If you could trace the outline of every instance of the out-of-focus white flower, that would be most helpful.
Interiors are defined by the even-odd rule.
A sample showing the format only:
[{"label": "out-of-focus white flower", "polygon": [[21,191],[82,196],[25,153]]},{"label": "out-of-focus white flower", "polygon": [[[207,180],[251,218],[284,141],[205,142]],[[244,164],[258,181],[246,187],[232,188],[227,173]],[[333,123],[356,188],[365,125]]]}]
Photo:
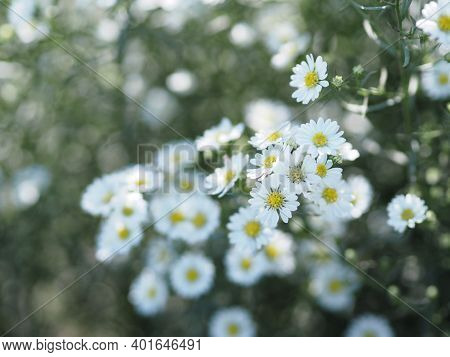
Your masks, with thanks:
[{"label": "out-of-focus white flower", "polygon": [[291,77],[290,86],[297,88],[293,93],[292,96],[298,102],[302,102],[302,104],[306,104],[317,99],[323,87],[328,87],[329,83],[326,79],[327,77],[327,64],[319,55],[315,62],[312,54],[306,56],[307,61],[302,61],[301,64],[297,64],[293,69],[294,74]]},{"label": "out-of-focus white flower", "polygon": [[255,42],[256,38],[256,31],[248,24],[244,22],[239,22],[234,25],[231,30],[229,36],[231,42],[235,45],[241,47],[247,47],[251,45]]},{"label": "out-of-focus white flower", "polygon": [[172,263],[176,257],[176,254],[171,241],[163,238],[158,238],[150,240],[149,245],[147,256],[147,266],[152,270],[160,274],[166,273],[169,269]]},{"label": "out-of-focus white flower", "polygon": [[279,176],[272,176],[267,178],[266,178],[261,182],[257,182],[256,185],[249,194],[253,197],[249,200],[250,205],[255,208],[260,210],[258,217],[263,222],[270,227],[276,227],[280,217],[285,224],[292,216],[292,211],[296,211],[300,204],[297,200],[297,195],[289,190],[288,186],[282,183]]},{"label": "out-of-focus white flower", "polygon": [[404,232],[407,227],[414,228],[416,224],[423,222],[426,217],[426,213],[428,209],[424,201],[415,195],[411,194],[405,195],[398,195],[390,202],[387,208],[389,218],[387,223],[400,233]]},{"label": "out-of-focus white flower", "polygon": [[261,253],[256,253],[250,250],[244,250],[235,247],[228,250],[225,256],[225,261],[226,273],[229,280],[237,284],[245,286],[250,286],[258,282],[265,272],[266,266],[263,257]]},{"label": "out-of-focus white flower", "polygon": [[151,127],[159,128],[172,120],[176,114],[179,108],[178,102],[175,96],[163,88],[155,87],[150,89],[144,99],[143,108],[141,110],[142,120]]},{"label": "out-of-focus white flower", "polygon": [[353,320],[348,328],[345,333],[345,337],[393,337],[394,333],[387,319],[383,317],[371,314],[365,314],[358,317]]},{"label": "out-of-focus white flower", "polygon": [[[444,99],[450,97],[450,63],[443,61],[439,61],[430,68],[426,69],[422,72],[422,83],[425,90],[428,96],[434,99]],[[450,10],[450,4],[449,7]]]},{"label": "out-of-focus white flower", "polygon": [[136,224],[141,224],[147,221],[149,217],[147,201],[143,199],[142,194],[136,192],[124,192],[115,196],[112,203],[112,209],[110,217],[114,219],[125,223]]},{"label": "out-of-focus white flower", "polygon": [[194,164],[197,158],[197,151],[194,144],[186,141],[175,141],[164,144],[161,149],[157,152],[156,161],[157,168],[163,172],[167,173],[168,175],[172,175],[177,172],[179,172],[183,169],[189,166]]},{"label": "out-of-focus white flower", "polygon": [[14,175],[12,181],[12,196],[13,204],[18,208],[26,208],[36,203],[44,191],[48,189],[51,181],[51,175],[46,167],[39,165],[31,165],[17,171]]},{"label": "out-of-focus white flower", "polygon": [[370,205],[372,200],[373,192],[372,187],[367,179],[363,176],[359,175],[360,176],[350,176],[347,181],[350,187],[351,192],[353,196],[352,202],[352,206],[351,214],[353,218],[358,218],[367,211]]},{"label": "out-of-focus white flower", "polygon": [[169,75],[166,79],[166,85],[168,89],[175,93],[179,94],[184,95],[192,93],[195,89],[197,82],[196,78],[189,70],[181,69]]},{"label": "out-of-focus white flower", "polygon": [[230,159],[228,156],[224,156],[224,166],[220,168],[216,168],[214,172],[205,178],[205,186],[209,192],[209,194],[218,195],[219,198],[224,196],[234,185],[236,181],[240,178],[242,172],[246,166],[248,162],[248,156],[241,153],[233,155]]},{"label": "out-of-focus white flower", "polygon": [[247,178],[261,180],[272,173],[275,167],[280,160],[282,153],[282,148],[277,146],[271,146],[264,150],[260,153],[256,153],[254,158],[251,159],[250,162],[255,168],[249,169],[247,171]]},{"label": "out-of-focus white flower", "polygon": [[316,121],[312,120],[308,123],[302,124],[297,136],[297,145],[308,145],[308,151],[311,155],[316,156],[319,154],[336,155],[346,140],[342,136],[344,131],[339,131],[339,126],[336,121],[332,121],[331,119],[324,120],[320,118]]},{"label": "out-of-focus white flower", "polygon": [[336,217],[328,215],[324,215],[316,205],[311,204],[307,208],[311,210],[311,214],[307,216],[308,222],[309,224],[314,230],[319,232],[321,238],[334,238],[339,237],[345,234],[347,225],[347,220],[343,219],[337,219]]},{"label": "out-of-focus white flower", "polygon": [[342,157],[343,160],[349,161],[353,161],[359,158],[360,154],[358,150],[354,149],[353,148],[352,144],[348,142],[344,142],[341,146],[338,152],[338,155]]},{"label": "out-of-focus white flower", "polygon": [[442,44],[449,46],[450,44],[450,4],[449,0],[438,0],[436,1],[432,1],[424,6],[422,12],[423,18],[417,21],[417,27],[421,29]]},{"label": "out-of-focus white flower", "polygon": [[143,193],[155,190],[161,187],[163,179],[162,173],[151,168],[140,165],[136,165],[132,167],[127,169],[123,173],[123,179],[125,183],[128,190]]},{"label": "out-of-focus white flower", "polygon": [[297,250],[298,251],[299,263],[305,268],[311,271],[323,265],[329,264],[333,262],[335,258],[335,253],[332,251],[339,251],[334,240],[329,238],[325,238],[321,237],[320,241],[312,237],[307,239],[303,239],[299,242]]},{"label": "out-of-focus white flower", "polygon": [[311,192],[307,197],[313,201],[325,215],[338,218],[345,218],[349,217],[352,207],[351,200],[352,202],[352,194],[348,185],[344,180],[338,180],[333,182],[320,182]]},{"label": "out-of-focus white flower", "polygon": [[168,297],[168,289],[165,282],[156,274],[149,270],[144,270],[132,283],[129,294],[129,300],[134,306],[137,312],[145,316],[151,316],[163,310],[166,304]]},{"label": "out-of-focus white flower", "polygon": [[234,244],[238,249],[255,251],[267,244],[272,233],[271,229],[266,226],[261,220],[257,218],[259,210],[252,207],[241,207],[238,212],[230,216],[230,220],[227,226],[228,230],[230,231],[228,236],[231,244]]},{"label": "out-of-focus white flower", "polygon": [[254,136],[251,137],[249,143],[257,149],[261,150],[265,149],[270,146],[275,145],[280,145],[289,133],[290,131],[290,124],[286,123],[277,128],[266,131],[256,132]]},{"label": "out-of-focus white flower", "polygon": [[245,121],[248,126],[255,131],[267,131],[274,130],[280,127],[291,118],[291,110],[283,103],[279,101],[275,101],[268,99],[257,99],[247,104],[245,108]]},{"label": "out-of-focus white flower", "polygon": [[173,264],[170,276],[171,282],[174,289],[177,294],[185,298],[196,298],[210,290],[214,279],[215,268],[212,262],[204,256],[198,253],[186,253]]},{"label": "out-of-focus white flower", "polygon": [[51,5],[48,0],[41,1],[31,0],[12,0],[8,9],[8,21],[14,29],[19,39],[24,43],[30,43],[45,37],[45,34],[49,32],[48,25],[42,21],[37,21],[34,17],[37,7],[41,10]]},{"label": "out-of-focus white flower", "polygon": [[206,130],[201,137],[197,138],[196,141],[197,148],[199,151],[212,150],[218,150],[222,146],[241,137],[244,129],[243,123],[240,123],[234,126],[228,118],[223,118],[221,122],[216,126]]},{"label": "out-of-focus white flower", "polygon": [[358,275],[348,267],[338,263],[324,265],[319,267],[313,271],[311,285],[311,291],[321,306],[327,310],[334,311],[342,311],[352,308],[354,301],[354,292],[358,288],[360,283]]},{"label": "out-of-focus white flower", "polygon": [[308,46],[310,41],[310,34],[304,34],[297,37],[297,38],[281,45],[277,53],[271,57],[271,62],[272,66],[276,69],[283,69],[287,68],[292,65],[299,54],[304,53]]},{"label": "out-of-focus white flower", "polygon": [[307,179],[307,174],[305,166],[306,161],[305,157],[306,155],[306,147],[304,146],[298,148],[292,152],[292,154],[290,150],[284,150],[284,151],[279,162],[274,169],[274,173],[282,176],[284,181],[289,185],[290,189],[297,194],[301,194],[307,192],[309,187],[310,183]]},{"label": "out-of-focus white flower", "polygon": [[340,180],[342,175],[342,168],[333,168],[333,162],[324,154],[320,154],[318,157],[314,158],[308,155],[305,158],[304,166],[308,181],[314,184],[324,183],[326,184],[328,183],[332,184]]},{"label": "out-of-focus white flower", "polygon": [[274,274],[280,276],[290,275],[295,269],[295,246],[291,235],[279,230],[274,230],[273,234],[268,244],[264,248],[262,257],[263,256],[266,267],[267,274]]},{"label": "out-of-focus white flower", "polygon": [[212,337],[251,337],[255,336],[256,331],[255,325],[248,311],[240,307],[231,307],[217,311],[212,317],[209,326],[209,335]]}]

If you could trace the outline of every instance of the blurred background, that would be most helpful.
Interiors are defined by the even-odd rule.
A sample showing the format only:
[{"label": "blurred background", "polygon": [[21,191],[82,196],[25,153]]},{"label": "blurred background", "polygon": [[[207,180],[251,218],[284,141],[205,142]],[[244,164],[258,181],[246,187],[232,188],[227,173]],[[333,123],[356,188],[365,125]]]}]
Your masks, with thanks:
[{"label": "blurred background", "polygon": [[[137,145],[143,143],[159,144],[179,138],[165,123],[192,140],[227,115],[235,124],[243,121],[254,127],[255,116],[248,113],[260,99],[278,105],[299,123],[320,116],[335,118],[345,131],[345,136],[360,153],[360,158],[346,165],[345,174],[363,174],[372,184],[374,195],[370,211],[349,225],[338,241],[341,252],[443,330],[450,331],[450,262],[449,117],[446,102],[433,102],[421,91],[419,66],[433,59],[435,49],[416,36],[408,41],[409,65],[401,71],[402,47],[387,45],[398,39],[392,10],[364,10],[363,6],[383,6],[384,1],[314,0],[278,1],[250,0],[0,0],[0,331],[5,332],[95,264],[95,242],[99,221],[81,211],[79,203],[82,192],[94,178],[136,162]],[[191,302],[172,296],[165,312],[153,318],[138,317],[128,300],[129,284],[142,268],[142,251],[136,250],[125,263],[100,266],[12,331],[8,335],[133,335],[168,336],[205,335],[211,311],[205,297]],[[288,278],[266,278],[253,288],[242,288],[225,281],[220,266],[216,286],[208,299],[244,305],[252,312],[260,336],[341,336],[352,317],[367,311],[386,316],[398,336],[440,336],[439,331],[370,280],[357,292],[354,312],[334,315],[320,308],[308,292],[308,277],[300,268]],[[336,75],[353,77],[345,88],[330,91],[329,95],[309,106],[294,103],[288,83],[293,65],[303,59],[306,53],[322,55],[328,63],[329,81]],[[386,224],[386,205],[395,194],[413,191],[423,198],[430,209],[428,220],[403,236],[396,235]],[[406,110],[398,96],[405,70],[408,75],[411,100]],[[225,249],[226,230],[221,226],[214,250]],[[417,18],[425,1],[412,1],[409,12]],[[412,133],[405,135],[404,115],[411,117]],[[305,239],[309,234],[296,230],[295,239]],[[230,207],[222,216],[226,217],[237,207]]]}]

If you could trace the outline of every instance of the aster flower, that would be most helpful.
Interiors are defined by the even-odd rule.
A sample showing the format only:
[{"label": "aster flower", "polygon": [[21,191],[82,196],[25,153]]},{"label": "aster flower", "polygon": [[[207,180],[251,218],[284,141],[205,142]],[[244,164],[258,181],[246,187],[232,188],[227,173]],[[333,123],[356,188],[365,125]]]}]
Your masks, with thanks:
[{"label": "aster flower", "polygon": [[143,193],[156,190],[161,187],[163,181],[163,177],[162,173],[154,169],[140,165],[136,165],[132,167],[124,170],[123,175],[123,179],[126,186],[128,190],[135,192],[139,192]]},{"label": "aster flower", "polygon": [[137,192],[124,192],[117,195],[114,199],[112,203],[112,207],[111,216],[112,217],[123,222],[127,222],[139,224],[146,222],[149,218],[147,201],[143,198],[141,194]]},{"label": "aster flower", "polygon": [[432,1],[424,6],[422,10],[423,18],[417,21],[417,27],[421,29],[431,37],[439,42],[444,45],[450,46],[450,11],[449,0],[438,0],[436,1]]},{"label": "aster flower", "polygon": [[256,253],[249,250],[234,248],[228,250],[225,256],[225,260],[226,274],[229,280],[234,283],[245,286],[251,286],[258,282],[265,272],[266,267],[262,253]]},{"label": "aster flower", "polygon": [[352,207],[351,200],[352,202],[352,195],[348,184],[342,180],[338,180],[334,182],[320,182],[308,196],[319,208],[322,213],[331,217],[341,218],[345,218],[349,217]]},{"label": "aster flower", "polygon": [[428,209],[424,201],[415,195],[411,194],[405,195],[398,195],[390,202],[387,208],[388,214],[388,219],[387,223],[400,233],[404,232],[407,227],[414,228],[416,224],[423,222],[426,217],[426,213]]},{"label": "aster flower", "polygon": [[249,194],[253,197],[249,200],[250,205],[260,211],[257,217],[270,227],[275,227],[280,219],[286,224],[292,216],[292,211],[296,211],[299,205],[296,194],[291,192],[287,186],[283,184],[278,176],[272,176],[263,180],[261,183],[257,182],[256,185]]},{"label": "aster flower", "polygon": [[169,269],[176,257],[176,254],[171,241],[163,238],[154,238],[150,240],[148,249],[147,254],[147,266],[152,270],[160,274],[166,273]]},{"label": "aster flower", "polygon": [[328,159],[327,155],[322,154],[315,158],[308,155],[305,159],[304,163],[304,167],[306,174],[307,180],[313,184],[317,184],[322,182],[331,184],[340,180],[342,175],[342,168],[332,168],[333,164],[332,160]]},{"label": "aster flower", "polygon": [[231,244],[233,244],[238,248],[244,250],[256,251],[266,244],[267,244],[272,233],[271,229],[266,226],[262,221],[263,220],[257,218],[259,210],[252,207],[241,207],[238,212],[232,215],[226,228],[230,231],[228,235]]},{"label": "aster flower", "polygon": [[257,149],[262,150],[270,146],[275,145],[279,145],[283,142],[285,137],[289,134],[290,130],[290,124],[286,123],[281,126],[280,127],[255,133],[255,135],[251,137],[249,143]]},{"label": "aster flower", "polygon": [[368,180],[363,176],[350,176],[347,181],[348,183],[353,197],[351,202],[352,204],[351,214],[353,218],[358,218],[367,211],[371,203],[373,195],[373,191],[371,186]]},{"label": "aster flower", "polygon": [[251,129],[257,132],[260,131],[269,131],[280,127],[290,119],[292,114],[290,109],[283,103],[279,101],[275,101],[268,99],[257,99],[247,104],[245,108],[245,122]]},{"label": "aster flower", "polygon": [[187,167],[192,165],[196,162],[198,154],[195,145],[192,143],[187,141],[183,141],[174,141],[164,144],[161,149],[157,152],[156,157],[156,167],[158,170],[167,174],[167,176],[172,177],[176,173],[182,170]]},{"label": "aster flower", "polygon": [[239,178],[242,172],[246,166],[248,162],[248,155],[239,153],[234,155],[230,158],[227,156],[224,157],[224,166],[220,168],[215,169],[214,173],[213,173],[206,177],[205,182],[205,186],[209,193],[209,194],[216,195],[220,198],[224,196],[234,185]]},{"label": "aster flower", "polygon": [[134,306],[137,312],[145,316],[151,316],[163,310],[166,304],[168,297],[168,289],[165,282],[156,274],[149,270],[144,270],[132,283],[129,294],[129,300]]},{"label": "aster flower", "polygon": [[342,136],[344,131],[339,131],[339,126],[336,121],[329,119],[325,121],[321,117],[316,121],[312,120],[308,123],[302,124],[297,136],[297,145],[308,145],[308,151],[311,155],[316,156],[319,154],[336,155],[346,140]]},{"label": "aster flower", "polygon": [[221,122],[216,126],[209,129],[204,132],[203,136],[196,139],[196,146],[199,151],[212,150],[218,150],[220,147],[229,142],[237,139],[241,136],[245,126],[241,123],[233,126],[231,122],[228,118],[223,118]]},{"label": "aster flower", "polygon": [[210,290],[214,280],[215,268],[211,260],[198,253],[185,253],[173,264],[170,276],[171,283],[176,293],[185,298],[196,298]]},{"label": "aster flower", "polygon": [[393,337],[394,333],[387,319],[381,316],[370,314],[365,314],[358,317],[353,320],[348,328],[345,333],[345,337]]},{"label": "aster flower", "polygon": [[279,161],[282,154],[282,149],[276,146],[272,146],[262,151],[262,153],[257,153],[254,158],[250,159],[250,163],[257,168],[247,169],[247,178],[261,180],[272,173],[275,167]]},{"label": "aster flower", "polygon": [[[432,98],[437,100],[444,99],[450,97],[450,63],[444,61],[440,61],[422,72],[422,84],[428,96]],[[449,7],[450,10],[450,4]]]},{"label": "aster flower", "polygon": [[255,336],[255,325],[248,311],[240,307],[232,307],[218,310],[212,317],[209,326],[209,335],[212,337],[251,337]]},{"label": "aster flower", "polygon": [[306,104],[317,99],[323,87],[328,87],[329,83],[326,79],[327,77],[327,64],[319,55],[314,62],[314,56],[311,54],[306,56],[306,61],[302,61],[301,64],[297,64],[293,69],[294,74],[291,77],[290,86],[297,88],[291,96],[296,99],[297,102],[302,102],[302,104]]},{"label": "aster flower", "polygon": [[295,269],[295,248],[292,236],[291,235],[279,230],[274,230],[273,234],[269,243],[264,247],[263,252],[264,263],[268,274],[274,274],[280,276],[290,275]]}]

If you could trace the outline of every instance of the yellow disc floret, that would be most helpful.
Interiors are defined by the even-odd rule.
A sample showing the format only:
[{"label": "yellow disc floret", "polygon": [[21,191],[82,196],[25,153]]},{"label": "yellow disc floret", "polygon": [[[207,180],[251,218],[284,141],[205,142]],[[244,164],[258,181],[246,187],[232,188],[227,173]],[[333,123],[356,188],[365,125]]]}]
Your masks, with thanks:
[{"label": "yellow disc floret", "polygon": [[123,226],[124,227],[120,227],[117,231],[118,237],[122,240],[124,240],[128,238],[130,234],[130,232],[127,228]]},{"label": "yellow disc floret", "polygon": [[343,289],[344,285],[342,281],[337,279],[334,279],[329,282],[329,286],[328,287],[330,292],[334,293],[338,293]]},{"label": "yellow disc floret", "polygon": [[249,258],[244,258],[243,260],[242,258],[241,264],[241,268],[244,270],[249,270],[251,268],[252,262]]},{"label": "yellow disc floret", "polygon": [[275,163],[277,159],[276,156],[271,155],[271,156],[266,157],[264,161],[264,167],[267,168],[272,168],[273,164]]},{"label": "yellow disc floret", "polygon": [[147,293],[147,297],[151,299],[155,298],[157,292],[156,289],[152,287],[153,288],[148,289]]},{"label": "yellow disc floret", "polygon": [[447,74],[443,73],[441,73],[438,78],[439,83],[440,85],[444,85],[448,84],[449,80],[449,76]]},{"label": "yellow disc floret", "polygon": [[128,207],[126,206],[122,208],[122,212],[124,216],[129,216],[133,215],[134,211],[132,207]]},{"label": "yellow disc floret", "polygon": [[255,238],[260,233],[261,229],[261,225],[258,221],[252,220],[246,223],[244,227],[244,231],[248,237]]},{"label": "yellow disc floret", "polygon": [[175,224],[182,222],[185,219],[184,214],[178,211],[173,211],[175,212],[172,212],[169,218],[172,223]]},{"label": "yellow disc floret", "polygon": [[328,141],[328,140],[324,133],[320,132],[319,132],[315,134],[312,139],[313,144],[317,147],[322,147],[326,145]]},{"label": "yellow disc floret", "polygon": [[234,323],[230,323],[227,328],[228,335],[231,336],[237,336],[240,330],[238,325]]},{"label": "yellow disc floret", "polygon": [[270,244],[266,246],[264,252],[265,250],[265,254],[269,260],[275,260],[279,254],[279,252],[275,245],[271,245]]},{"label": "yellow disc floret", "polygon": [[266,199],[266,203],[269,208],[274,209],[279,209],[283,206],[284,200],[284,196],[278,191],[273,191],[269,193]]},{"label": "yellow disc floret", "polygon": [[198,271],[192,268],[188,270],[187,269],[186,275],[186,279],[190,282],[195,282],[199,277]]},{"label": "yellow disc floret", "polygon": [[274,132],[270,134],[267,138],[269,141],[273,142],[277,140],[282,136],[280,132],[276,131],[278,132]]},{"label": "yellow disc floret", "polygon": [[230,183],[233,179],[235,177],[235,173],[231,170],[227,170],[225,174],[225,181],[226,183]]},{"label": "yellow disc floret", "polygon": [[406,210],[405,208],[401,214],[402,221],[403,220],[407,221],[414,218],[414,213],[411,209],[407,208]]},{"label": "yellow disc floret", "polygon": [[316,174],[322,178],[326,176],[327,174],[327,169],[325,165],[323,164],[318,164],[316,167]]},{"label": "yellow disc floret", "polygon": [[192,220],[193,225],[197,228],[201,228],[202,227],[206,224],[207,220],[206,215],[200,212],[196,214]]},{"label": "yellow disc floret", "polygon": [[317,72],[313,71],[311,71],[306,74],[304,78],[305,85],[307,88],[311,88],[317,85],[319,81],[319,78]]},{"label": "yellow disc floret", "polygon": [[333,188],[327,187],[322,192],[322,198],[329,204],[335,203],[338,199],[338,195],[337,191]]},{"label": "yellow disc floret", "polygon": [[450,31],[450,16],[448,15],[441,15],[438,19],[437,24],[438,22],[438,26],[441,31],[448,32]]}]

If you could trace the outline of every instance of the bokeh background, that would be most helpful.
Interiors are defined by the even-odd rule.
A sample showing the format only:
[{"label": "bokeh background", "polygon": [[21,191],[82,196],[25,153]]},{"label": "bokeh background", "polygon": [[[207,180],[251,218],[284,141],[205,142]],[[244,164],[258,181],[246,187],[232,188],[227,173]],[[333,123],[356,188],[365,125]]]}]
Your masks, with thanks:
[{"label": "bokeh background", "polygon": [[[188,138],[195,138],[226,115],[235,123],[244,121],[246,105],[262,97],[280,101],[290,108],[297,124],[320,115],[335,118],[361,157],[345,166],[346,174],[363,174],[373,186],[374,198],[369,213],[350,223],[338,244],[342,253],[446,332],[450,330],[450,261],[449,118],[446,101],[431,101],[420,89],[419,66],[433,59],[434,47],[416,34],[401,45],[395,42],[398,38],[395,15],[391,8],[364,10],[360,5],[380,7],[387,1],[314,0],[278,1],[249,0],[201,1],[153,0],[0,0],[0,332],[5,332],[95,264],[95,242],[99,221],[81,211],[79,203],[82,192],[94,178],[135,162],[138,143],[160,144],[180,137],[134,101]],[[320,308],[308,292],[308,280],[301,268],[288,278],[264,278],[255,288],[241,288],[224,280],[221,265],[213,293],[192,303],[173,296],[165,312],[153,318],[138,317],[127,299],[130,283],[142,268],[142,252],[138,248],[125,263],[101,265],[14,329],[8,335],[144,335],[159,336],[206,335],[212,301],[241,304],[249,309],[257,323],[259,336],[340,336],[353,317],[367,310],[387,317],[398,336],[441,336],[438,330],[371,281],[364,279],[352,314],[332,314]],[[348,85],[307,106],[294,103],[288,83],[292,66],[310,52],[326,58],[330,80],[337,74],[349,79]],[[395,194],[410,191],[419,194],[431,209],[427,221],[401,237],[386,227],[386,206]],[[264,14],[278,14],[279,22],[292,24],[303,40],[300,48],[274,58],[278,50],[271,43],[276,22],[264,21]],[[226,231],[222,227],[209,248],[216,259],[226,246]],[[425,1],[412,1],[408,12],[416,19]],[[404,75],[412,95],[406,105],[398,96],[405,88]],[[295,239],[307,239],[308,233],[296,230]],[[405,45],[408,49],[408,65],[402,68]],[[411,124],[411,132],[406,132],[405,115]],[[223,213],[224,219],[237,208],[231,207]],[[409,18],[404,23],[406,32],[413,24]],[[353,69],[362,64],[363,72]]]}]

